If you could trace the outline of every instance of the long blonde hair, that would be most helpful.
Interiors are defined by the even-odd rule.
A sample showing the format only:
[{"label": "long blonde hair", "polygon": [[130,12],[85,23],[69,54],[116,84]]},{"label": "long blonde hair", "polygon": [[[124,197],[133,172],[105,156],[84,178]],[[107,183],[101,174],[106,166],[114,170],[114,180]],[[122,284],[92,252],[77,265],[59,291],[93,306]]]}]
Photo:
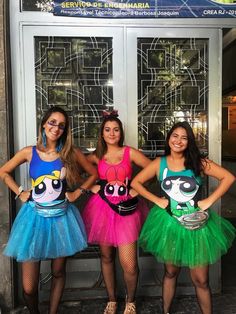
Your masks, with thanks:
[{"label": "long blonde hair", "polygon": [[62,148],[59,154],[60,158],[64,165],[66,169],[66,180],[69,186],[71,187],[77,184],[80,180],[80,169],[79,165],[77,161],[75,149],[73,145],[73,142],[69,118],[65,110],[58,106],[52,106],[44,115],[41,121],[39,128],[37,147],[39,150],[43,145],[43,137],[44,125],[53,113],[60,112],[65,118],[65,128],[59,140],[62,146]]}]

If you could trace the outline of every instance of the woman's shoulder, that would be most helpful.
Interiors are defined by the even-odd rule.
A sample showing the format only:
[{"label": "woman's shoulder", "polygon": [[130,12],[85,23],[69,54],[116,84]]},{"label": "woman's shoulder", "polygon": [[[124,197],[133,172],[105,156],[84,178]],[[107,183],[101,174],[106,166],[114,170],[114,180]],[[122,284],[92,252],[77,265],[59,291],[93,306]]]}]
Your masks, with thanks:
[{"label": "woman's shoulder", "polygon": [[139,150],[133,147],[129,146],[124,146],[124,157],[126,153],[126,155],[129,155],[130,160],[133,161],[143,155],[143,153]]},{"label": "woman's shoulder", "polygon": [[17,152],[14,157],[17,159],[24,161],[30,161],[32,156],[32,152],[33,146],[28,146],[24,147]]},{"label": "woman's shoulder", "polygon": [[129,146],[124,146],[124,150],[130,153],[131,157],[133,155],[140,154],[144,155],[144,153],[142,152],[143,151],[136,148]]},{"label": "woman's shoulder", "polygon": [[18,152],[22,152],[20,153],[27,155],[31,155],[34,147],[36,150],[36,146],[27,146],[23,148]]},{"label": "woman's shoulder", "polygon": [[201,158],[201,167],[204,172],[204,169],[210,168],[213,163],[213,161],[207,158]]},{"label": "woman's shoulder", "polygon": [[151,161],[148,166],[148,167],[153,169],[157,171],[159,171],[160,166],[161,162],[161,157],[157,157]]},{"label": "woman's shoulder", "polygon": [[135,152],[138,150],[133,147],[126,145],[124,147],[124,151],[126,151],[130,153],[131,154],[135,153]]},{"label": "woman's shoulder", "polygon": [[87,155],[86,156],[87,160],[93,164],[98,164],[99,160],[99,159],[96,155],[94,151],[93,153],[91,153]]},{"label": "woman's shoulder", "polygon": [[223,167],[216,163],[212,160],[207,158],[202,158],[201,161],[202,169],[203,173],[207,174],[208,175],[213,175],[215,171],[220,171],[225,168],[223,168]]},{"label": "woman's shoulder", "polygon": [[164,158],[159,156],[155,158],[152,162],[152,163],[157,165],[160,166],[161,162],[163,159]]},{"label": "woman's shoulder", "polygon": [[26,152],[32,151],[33,148],[36,148],[36,146],[30,145],[31,146],[26,146],[21,149],[23,151],[28,151]]},{"label": "woman's shoulder", "polygon": [[143,171],[149,174],[151,178],[152,177],[157,176],[159,178],[160,169],[160,165],[161,159],[160,157],[157,157],[149,163],[142,171]]},{"label": "woman's shoulder", "polygon": [[79,157],[85,157],[86,155],[81,149],[81,148],[73,146],[70,152],[68,153],[73,154],[74,154],[78,156]]}]

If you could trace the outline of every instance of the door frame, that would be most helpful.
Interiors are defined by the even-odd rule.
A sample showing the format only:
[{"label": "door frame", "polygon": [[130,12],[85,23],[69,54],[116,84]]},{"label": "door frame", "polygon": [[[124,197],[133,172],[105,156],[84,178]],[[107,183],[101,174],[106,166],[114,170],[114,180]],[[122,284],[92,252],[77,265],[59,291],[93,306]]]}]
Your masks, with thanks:
[{"label": "door frame", "polygon": [[[114,105],[120,112],[120,116],[125,125],[127,142],[132,146],[137,147],[137,133],[127,133],[127,125],[134,125],[137,113],[132,105],[137,103],[137,95],[127,93],[127,90],[135,91],[137,72],[137,59],[128,59],[127,55],[133,51],[137,33],[141,36],[162,36],[180,37],[187,34],[193,38],[192,31],[198,37],[206,37],[207,32],[211,33],[209,53],[210,68],[214,70],[209,72],[209,102],[208,113],[211,118],[208,122],[209,146],[209,157],[221,164],[221,87],[222,37],[221,27],[235,27],[235,19],[221,19],[220,24],[218,19],[160,19],[126,20],[96,19],[61,17],[57,17],[41,12],[20,12],[19,1],[10,0],[11,42],[12,78],[14,111],[13,115],[14,125],[14,146],[16,151],[25,146],[32,144],[30,136],[36,137],[36,128],[27,131],[27,126],[32,126],[32,119],[35,115],[35,107],[31,106],[30,112],[28,104],[35,103],[35,90],[29,95],[29,88],[28,83],[35,81],[34,72],[26,77],[27,67],[34,65],[33,53],[30,57],[26,52],[28,48],[33,49],[33,37],[42,35],[42,29],[47,35],[62,36],[74,36],[79,37],[79,32],[83,29],[83,36],[92,32],[102,36],[110,34],[115,30],[119,39],[118,45],[123,49],[122,57],[123,63],[115,64],[117,76],[114,92]],[[220,261],[210,269],[212,292],[219,292],[221,287],[220,279],[221,275]],[[28,167],[23,166],[17,175],[18,179],[24,186],[28,186]],[[210,180],[209,185],[211,191],[216,185],[216,180]],[[194,293],[192,288],[180,290],[180,293]],[[220,212],[220,202],[214,206],[215,211]],[[158,295],[162,292],[158,288],[154,293]],[[215,126],[219,127],[215,133]],[[30,38],[25,37],[26,32]],[[215,52],[210,55],[210,51]],[[119,51],[118,47],[114,50]]]},{"label": "door frame", "polygon": [[[132,107],[132,104],[138,104],[137,81],[137,52],[136,50],[138,38],[159,38],[163,39],[178,38],[198,38],[209,39],[208,54],[209,67],[208,78],[208,116],[208,157],[221,165],[221,131],[222,127],[221,122],[222,106],[221,102],[222,88],[221,74],[222,64],[222,31],[218,29],[207,28],[177,28],[169,27],[164,28],[152,27],[143,28],[129,26],[127,29],[126,39],[127,45],[127,55],[136,56],[132,58],[128,64],[127,79],[127,90],[132,90],[137,92],[127,94],[128,104],[127,125],[135,125],[138,112],[137,106]],[[211,288],[213,292],[219,292],[221,288],[221,260],[210,267],[210,276]],[[138,138],[138,127],[132,134],[128,133],[127,140],[131,146],[137,146]],[[177,286],[177,293],[182,294],[193,294],[194,290],[189,280],[190,287]],[[139,263],[141,270],[146,268],[145,264],[148,263],[150,268],[154,267],[152,258],[145,259],[140,256]],[[217,186],[219,181],[209,177],[208,184],[208,189],[210,194]],[[219,201],[211,207],[220,215],[221,208],[220,207],[221,203]],[[185,270],[181,272],[180,280],[186,281],[188,274]],[[162,267],[157,267],[161,274],[163,270]],[[161,293],[161,289],[156,289],[157,294]],[[153,290],[149,293],[153,294]]]}]

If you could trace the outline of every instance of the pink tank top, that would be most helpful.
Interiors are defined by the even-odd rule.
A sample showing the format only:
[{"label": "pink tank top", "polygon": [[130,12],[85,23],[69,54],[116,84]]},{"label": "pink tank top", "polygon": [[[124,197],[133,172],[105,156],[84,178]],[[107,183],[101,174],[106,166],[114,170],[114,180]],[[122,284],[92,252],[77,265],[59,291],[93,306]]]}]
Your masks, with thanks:
[{"label": "pink tank top", "polygon": [[98,173],[100,179],[106,181],[106,184],[104,188],[104,193],[107,198],[113,203],[117,203],[126,199],[127,199],[129,192],[129,181],[132,175],[132,169],[130,159],[130,147],[125,146],[124,151],[123,158],[120,163],[116,164],[111,164],[107,163],[104,159],[100,160],[98,164]]}]

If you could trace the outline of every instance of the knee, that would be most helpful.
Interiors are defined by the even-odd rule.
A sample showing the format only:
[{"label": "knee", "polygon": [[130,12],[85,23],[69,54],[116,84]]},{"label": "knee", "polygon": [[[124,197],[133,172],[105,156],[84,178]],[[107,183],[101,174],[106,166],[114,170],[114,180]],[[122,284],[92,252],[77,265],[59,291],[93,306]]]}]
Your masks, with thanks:
[{"label": "knee", "polygon": [[66,274],[66,272],[64,268],[63,269],[57,270],[53,270],[51,274],[53,278],[64,278]]},{"label": "knee", "polygon": [[106,254],[108,255],[102,254],[101,255],[101,262],[105,264],[109,264],[114,263],[114,256],[111,254]]},{"label": "knee", "polygon": [[123,272],[129,275],[134,276],[138,274],[139,272],[138,265],[135,263],[126,263],[122,265]]},{"label": "knee", "polygon": [[28,287],[23,287],[23,295],[25,299],[25,296],[32,297],[36,296],[38,293],[38,287],[35,287],[32,286]]},{"label": "knee", "polygon": [[165,270],[165,272],[164,277],[170,279],[176,279],[178,277],[179,271],[173,270]]},{"label": "knee", "polygon": [[207,289],[209,288],[209,283],[207,279],[195,278],[192,279],[193,284],[196,288]]}]

